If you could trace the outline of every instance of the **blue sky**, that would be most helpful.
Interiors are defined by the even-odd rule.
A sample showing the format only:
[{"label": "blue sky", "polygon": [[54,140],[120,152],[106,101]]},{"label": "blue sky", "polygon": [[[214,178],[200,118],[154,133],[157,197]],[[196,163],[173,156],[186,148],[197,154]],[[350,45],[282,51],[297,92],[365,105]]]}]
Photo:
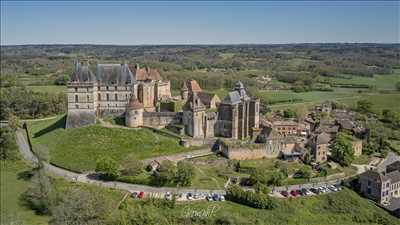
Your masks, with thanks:
[{"label": "blue sky", "polygon": [[36,1],[18,2],[7,2],[1,1],[1,45],[28,44],[114,44],[125,45],[148,44],[209,44],[272,43],[349,42],[365,42],[398,43],[400,34],[399,1],[369,1],[365,2],[315,1],[302,2],[276,1],[239,1],[229,2],[225,1],[169,2],[163,1],[141,2],[93,2],[60,1],[54,2]]}]

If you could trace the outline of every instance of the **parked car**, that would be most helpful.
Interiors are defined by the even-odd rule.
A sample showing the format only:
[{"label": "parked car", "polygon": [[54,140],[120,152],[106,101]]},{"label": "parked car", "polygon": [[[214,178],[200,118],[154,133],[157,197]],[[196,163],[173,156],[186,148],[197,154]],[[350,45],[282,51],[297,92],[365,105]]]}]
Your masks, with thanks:
[{"label": "parked car", "polygon": [[206,200],[211,201],[213,201],[213,199],[211,195],[209,194],[207,194],[206,199]]},{"label": "parked car", "polygon": [[294,197],[296,197],[300,195],[300,192],[297,190],[293,190],[289,193]]},{"label": "parked car", "polygon": [[171,193],[169,192],[167,192],[164,197],[165,197],[166,200],[172,200],[173,197]]},{"label": "parked car", "polygon": [[328,187],[329,189],[330,190],[334,192],[337,192],[339,190],[333,185],[332,185]]},{"label": "parked car", "polygon": [[137,192],[133,192],[132,194],[131,192],[131,197],[133,198],[137,198],[138,194]]},{"label": "parked car", "polygon": [[220,196],[217,194],[212,194],[212,197],[214,201],[219,201]]},{"label": "parked car", "polygon": [[143,191],[139,192],[139,194],[137,196],[137,198],[144,198],[145,193]]},{"label": "parked car", "polygon": [[342,188],[340,184],[336,184],[334,185],[338,190],[338,191],[342,190]]},{"label": "parked car", "polygon": [[284,197],[288,197],[289,195],[287,191],[282,191],[280,192],[282,196],[283,194]]},{"label": "parked car", "polygon": [[219,200],[220,201],[225,201],[225,197],[222,195],[220,195]]},{"label": "parked car", "polygon": [[315,188],[311,188],[310,191],[316,194],[319,194],[319,190]]},{"label": "parked car", "polygon": [[193,200],[193,194],[192,193],[188,193],[186,197],[187,197],[188,200]]},{"label": "parked car", "polygon": [[305,193],[307,193],[307,189],[303,188],[300,190],[300,195],[304,196],[308,194]]}]

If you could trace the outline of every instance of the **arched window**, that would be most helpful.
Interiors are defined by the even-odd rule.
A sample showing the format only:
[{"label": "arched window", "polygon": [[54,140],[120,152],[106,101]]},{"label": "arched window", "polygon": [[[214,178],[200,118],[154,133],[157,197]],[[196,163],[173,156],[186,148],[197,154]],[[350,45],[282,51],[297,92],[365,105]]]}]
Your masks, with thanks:
[{"label": "arched window", "polygon": [[108,102],[109,100],[109,94],[107,92],[106,98]]},{"label": "arched window", "polygon": [[78,102],[78,95],[75,95],[75,102]]},{"label": "arched window", "polygon": [[90,100],[90,98],[88,94],[87,96],[87,102],[91,101]]},{"label": "arched window", "polygon": [[98,97],[99,102],[101,99],[101,94],[99,92]]},{"label": "arched window", "polygon": [[119,95],[115,94],[115,101],[118,101],[118,96]]},{"label": "arched window", "polygon": [[75,87],[75,92],[78,92],[78,88]]}]

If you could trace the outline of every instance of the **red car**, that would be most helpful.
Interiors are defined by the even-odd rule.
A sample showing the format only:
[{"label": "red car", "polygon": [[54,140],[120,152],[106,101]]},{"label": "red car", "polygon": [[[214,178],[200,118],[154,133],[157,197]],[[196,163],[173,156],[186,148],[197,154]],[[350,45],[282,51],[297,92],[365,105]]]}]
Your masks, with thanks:
[{"label": "red car", "polygon": [[285,196],[283,197],[288,197],[289,195],[287,191],[281,191],[281,195]]},{"label": "red car", "polygon": [[289,193],[293,196],[296,197],[300,195],[299,191],[297,190],[293,190]]},{"label": "red car", "polygon": [[139,194],[137,196],[137,198],[144,198],[144,192],[143,191],[139,192]]}]

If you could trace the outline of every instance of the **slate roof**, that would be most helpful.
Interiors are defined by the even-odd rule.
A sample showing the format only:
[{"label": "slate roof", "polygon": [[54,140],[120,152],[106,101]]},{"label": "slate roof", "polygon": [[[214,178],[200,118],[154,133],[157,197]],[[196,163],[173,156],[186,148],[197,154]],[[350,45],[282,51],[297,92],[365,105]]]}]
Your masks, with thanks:
[{"label": "slate roof", "polygon": [[74,71],[73,72],[70,77],[70,81],[73,82],[92,82],[96,81],[96,78],[91,71],[89,67],[89,65],[82,65],[81,63],[77,62],[75,65]]},{"label": "slate roof", "polygon": [[348,130],[352,130],[355,126],[353,122],[351,120],[347,119],[343,119],[341,120],[337,120],[338,123],[342,129]]},{"label": "slate roof", "polygon": [[218,98],[217,101],[220,99],[216,96],[217,95],[211,93],[203,92],[198,92],[197,94],[201,101],[204,105],[210,106],[211,100],[215,97],[217,97]]},{"label": "slate roof", "polygon": [[328,144],[331,140],[331,136],[328,134],[324,132],[322,133],[318,135],[317,134],[316,140],[316,144]]},{"label": "slate roof", "polygon": [[237,91],[233,91],[229,92],[227,96],[224,98],[223,103],[230,104],[235,105],[233,104],[237,104],[241,102],[241,97]]},{"label": "slate roof", "polygon": [[133,83],[135,80],[133,75],[129,68],[126,64],[98,64],[97,67],[96,72],[96,76],[97,80],[100,84],[107,85],[124,85]]},{"label": "slate roof", "polygon": [[368,170],[363,173],[359,175],[366,178],[369,180],[373,180],[375,182],[380,182],[378,183],[382,182],[383,178],[383,177],[379,172],[372,170]]},{"label": "slate roof", "polygon": [[387,156],[377,167],[378,171],[386,171],[386,168],[387,166],[392,164],[398,161],[400,161],[400,157],[394,153],[393,152],[389,152]]},{"label": "slate roof", "polygon": [[390,178],[392,183],[396,183],[400,181],[400,171],[396,170],[389,173],[385,175]]}]

